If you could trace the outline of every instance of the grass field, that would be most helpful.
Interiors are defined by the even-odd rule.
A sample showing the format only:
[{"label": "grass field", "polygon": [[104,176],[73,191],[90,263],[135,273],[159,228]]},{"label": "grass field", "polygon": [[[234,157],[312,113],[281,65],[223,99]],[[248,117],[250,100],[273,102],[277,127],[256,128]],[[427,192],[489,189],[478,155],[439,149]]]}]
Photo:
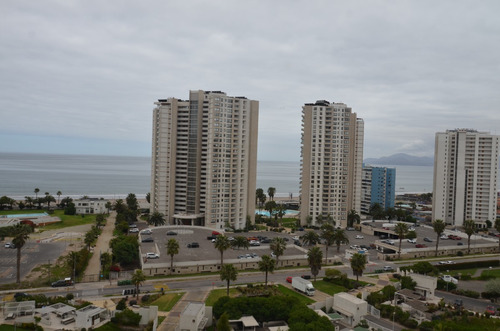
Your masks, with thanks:
[{"label": "grass field", "polygon": [[182,293],[168,293],[162,296],[156,300],[150,303],[150,305],[154,305],[158,306],[158,310],[161,311],[167,312],[171,310],[176,303],[180,300],[185,293],[181,292]]},{"label": "grass field", "polygon": [[308,305],[315,302],[315,301],[311,299],[306,296],[299,293],[289,288],[279,284],[278,286],[278,290],[284,295],[295,297],[300,300],[300,302],[306,304],[304,305]]},{"label": "grass field", "polygon": [[[468,269],[464,269],[454,270],[450,270],[450,273],[446,272],[446,274],[449,274],[455,277],[456,276],[460,273],[462,275],[468,275],[473,276],[477,270],[477,268],[472,268]],[[443,273],[445,273],[444,270]]]},{"label": "grass field", "polygon": [[27,329],[22,328],[13,326],[13,325],[2,324],[1,326],[0,324],[0,331],[27,331]]},{"label": "grass field", "polygon": [[496,278],[500,278],[500,269],[489,269],[491,270],[486,270],[482,271],[481,276],[482,277]]},{"label": "grass field", "polygon": [[[56,216],[60,218],[61,222],[56,223],[43,227],[42,230],[52,230],[64,228],[74,226],[94,223],[97,215],[84,215],[83,217],[80,215],[64,215],[64,211],[58,209],[53,212],[50,216]],[[4,210],[0,211],[0,215],[19,214],[36,214],[45,212],[45,210]]]},{"label": "grass field", "polygon": [[[220,289],[212,290],[209,294],[205,302],[206,307],[207,306],[213,306],[218,299],[222,297],[226,296],[227,290],[227,289],[223,288],[225,289]],[[229,292],[229,296],[231,297],[235,297],[240,293],[237,289],[233,288],[230,288]]]},{"label": "grass field", "polygon": [[312,282],[314,287],[318,290],[322,292],[326,293],[332,296],[337,293],[343,292],[347,292],[347,290],[345,287],[321,280],[313,282]]}]

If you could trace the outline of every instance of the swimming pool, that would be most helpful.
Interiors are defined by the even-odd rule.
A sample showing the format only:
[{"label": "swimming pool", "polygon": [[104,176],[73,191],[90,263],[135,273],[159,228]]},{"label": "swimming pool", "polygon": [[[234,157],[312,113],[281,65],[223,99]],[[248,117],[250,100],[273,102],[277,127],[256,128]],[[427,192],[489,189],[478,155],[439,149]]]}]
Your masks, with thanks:
[{"label": "swimming pool", "polygon": [[[295,210],[291,210],[287,209],[286,211],[285,209],[285,215],[294,216],[298,215],[299,213],[299,211]],[[270,217],[269,212],[264,210],[256,210],[255,213],[256,215],[260,215],[268,217]]]},{"label": "swimming pool", "polygon": [[41,213],[23,214],[17,214],[1,215],[0,218],[25,218],[36,217],[40,217],[49,216],[49,214],[45,213]]}]

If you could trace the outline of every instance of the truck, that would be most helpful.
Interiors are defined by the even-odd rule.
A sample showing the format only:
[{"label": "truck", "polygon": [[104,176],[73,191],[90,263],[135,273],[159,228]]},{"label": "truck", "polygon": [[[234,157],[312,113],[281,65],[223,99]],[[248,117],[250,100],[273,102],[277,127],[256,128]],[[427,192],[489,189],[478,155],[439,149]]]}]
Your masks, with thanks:
[{"label": "truck", "polygon": [[304,279],[301,277],[293,277],[292,280],[292,287],[296,290],[305,294],[309,296],[314,296],[315,290],[312,284],[309,280]]}]

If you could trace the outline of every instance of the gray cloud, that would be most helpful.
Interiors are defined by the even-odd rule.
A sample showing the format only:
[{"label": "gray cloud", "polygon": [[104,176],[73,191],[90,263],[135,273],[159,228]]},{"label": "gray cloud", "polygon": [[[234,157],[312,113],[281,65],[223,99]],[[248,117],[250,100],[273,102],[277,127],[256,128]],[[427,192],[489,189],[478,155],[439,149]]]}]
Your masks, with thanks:
[{"label": "gray cloud", "polygon": [[[260,101],[259,158],[299,160],[301,105],[320,99],[346,103],[365,120],[365,157],[374,157],[403,152],[432,156],[435,132],[457,127],[470,127],[495,133],[500,123],[497,113],[500,85],[499,45],[500,21],[496,18],[500,5],[497,1],[470,2],[466,1],[352,1],[341,3],[326,1],[258,1],[246,2],[224,1],[115,1],[45,2],[14,1],[0,3],[0,129],[4,135],[27,135],[81,139],[83,145],[87,139],[101,139],[104,150],[128,141],[135,146],[147,146],[151,138],[151,112],[155,99],[169,97],[187,98],[189,89],[224,90],[230,95],[243,95]],[[149,148],[129,151],[136,155],[149,155]],[[27,146],[19,141],[18,151],[30,151]]]}]

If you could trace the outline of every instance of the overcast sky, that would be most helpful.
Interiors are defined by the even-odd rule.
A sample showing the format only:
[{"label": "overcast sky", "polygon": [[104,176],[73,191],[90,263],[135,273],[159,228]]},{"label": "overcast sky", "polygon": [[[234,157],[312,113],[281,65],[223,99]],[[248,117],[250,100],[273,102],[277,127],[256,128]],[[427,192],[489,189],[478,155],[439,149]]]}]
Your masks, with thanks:
[{"label": "overcast sky", "polygon": [[187,99],[191,90],[221,90],[232,96],[243,96],[260,101],[259,136],[259,160],[300,161],[301,105],[321,99],[346,103],[365,121],[364,157],[379,157],[401,152],[419,156],[433,156],[435,132],[458,128],[472,128],[500,135],[500,1],[215,1],[35,1],[8,0],[0,2],[0,152],[25,152],[151,156],[152,104],[158,99],[172,97]]}]

